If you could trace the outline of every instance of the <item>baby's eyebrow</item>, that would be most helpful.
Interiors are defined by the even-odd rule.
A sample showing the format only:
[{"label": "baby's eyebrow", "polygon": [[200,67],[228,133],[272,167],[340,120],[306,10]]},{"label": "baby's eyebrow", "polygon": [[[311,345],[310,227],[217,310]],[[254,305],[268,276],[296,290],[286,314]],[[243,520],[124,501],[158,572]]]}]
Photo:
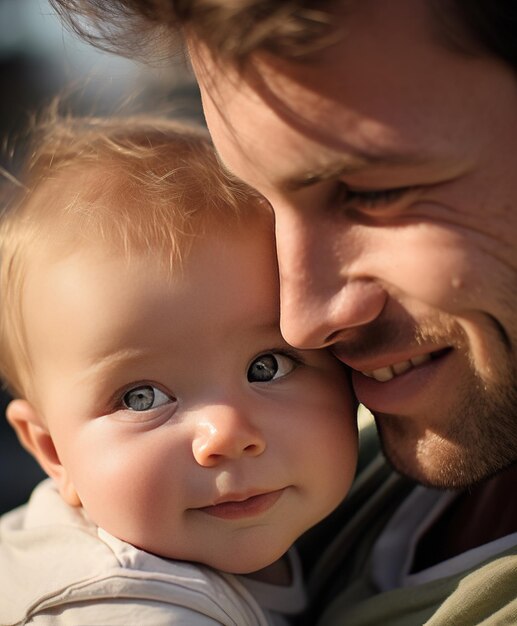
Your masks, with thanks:
[{"label": "baby's eyebrow", "polygon": [[84,370],[84,377],[95,376],[100,374],[107,375],[115,370],[128,366],[133,363],[138,363],[150,355],[151,351],[147,351],[140,349],[124,349],[111,352],[108,350],[93,356],[91,360],[91,365]]}]

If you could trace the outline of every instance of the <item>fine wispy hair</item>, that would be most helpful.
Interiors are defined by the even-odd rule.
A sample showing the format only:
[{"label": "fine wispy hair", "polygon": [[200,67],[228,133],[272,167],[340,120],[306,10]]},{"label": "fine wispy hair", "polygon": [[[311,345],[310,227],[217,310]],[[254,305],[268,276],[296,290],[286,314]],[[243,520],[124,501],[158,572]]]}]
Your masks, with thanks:
[{"label": "fine wispy hair", "polygon": [[172,276],[179,272],[193,242],[205,233],[237,225],[245,214],[260,203],[259,198],[243,184],[229,176],[220,166],[211,142],[205,129],[165,118],[142,114],[123,117],[78,117],[60,114],[57,106],[53,106],[33,124],[31,143],[19,175],[4,180],[0,221],[0,375],[12,393],[21,394],[29,378],[30,360],[26,351],[21,300],[27,268],[38,251],[56,255],[70,254],[81,245],[98,245],[106,247],[130,261],[132,255],[149,255]]}]

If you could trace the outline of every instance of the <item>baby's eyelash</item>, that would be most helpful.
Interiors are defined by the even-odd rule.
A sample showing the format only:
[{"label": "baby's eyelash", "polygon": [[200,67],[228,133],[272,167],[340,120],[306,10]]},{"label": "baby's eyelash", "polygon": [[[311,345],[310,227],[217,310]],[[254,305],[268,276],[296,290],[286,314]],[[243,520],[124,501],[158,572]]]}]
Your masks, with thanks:
[{"label": "baby's eyelash", "polygon": [[127,409],[124,405],[124,398],[127,393],[132,390],[141,387],[151,387],[156,388],[163,393],[172,397],[172,395],[158,384],[152,381],[144,379],[139,381],[138,380],[125,385],[113,393],[108,403],[109,412],[113,412]]}]

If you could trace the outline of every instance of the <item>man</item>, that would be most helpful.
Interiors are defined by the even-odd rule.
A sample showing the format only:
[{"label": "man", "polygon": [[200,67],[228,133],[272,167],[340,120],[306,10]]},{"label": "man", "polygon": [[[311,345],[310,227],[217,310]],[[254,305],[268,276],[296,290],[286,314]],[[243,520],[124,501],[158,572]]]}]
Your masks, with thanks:
[{"label": "man", "polygon": [[[355,394],[374,412],[384,454],[398,472],[426,486],[409,489],[405,481],[373,463],[359,476],[355,493],[329,527],[337,534],[314,567],[308,552],[313,602],[306,624],[460,625],[517,623],[517,411],[517,289],[517,175],[517,54],[514,29],[517,11],[511,2],[404,0],[360,0],[327,2],[207,1],[177,2],[123,0],[112,2],[150,26],[182,29],[202,95],[206,119],[224,167],[262,193],[274,207],[281,289],[283,335],[300,349],[328,346],[351,370]],[[61,0],[62,10],[95,10],[86,2]],[[308,544],[320,541],[315,532]]]}]

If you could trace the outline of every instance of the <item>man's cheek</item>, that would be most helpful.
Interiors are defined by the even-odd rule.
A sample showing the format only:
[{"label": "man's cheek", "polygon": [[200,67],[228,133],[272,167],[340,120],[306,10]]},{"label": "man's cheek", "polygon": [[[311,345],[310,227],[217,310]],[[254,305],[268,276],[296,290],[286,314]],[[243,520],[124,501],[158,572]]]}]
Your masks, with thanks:
[{"label": "man's cheek", "polygon": [[384,281],[388,289],[393,289],[393,296],[398,300],[402,300],[415,301],[441,311],[453,314],[473,305],[472,298],[479,276],[473,270],[473,256],[463,242],[458,241],[458,237],[438,228],[423,224],[412,227],[411,232],[400,237],[394,234],[390,249],[385,248],[384,258],[378,255],[378,270],[370,275],[377,276]]}]

